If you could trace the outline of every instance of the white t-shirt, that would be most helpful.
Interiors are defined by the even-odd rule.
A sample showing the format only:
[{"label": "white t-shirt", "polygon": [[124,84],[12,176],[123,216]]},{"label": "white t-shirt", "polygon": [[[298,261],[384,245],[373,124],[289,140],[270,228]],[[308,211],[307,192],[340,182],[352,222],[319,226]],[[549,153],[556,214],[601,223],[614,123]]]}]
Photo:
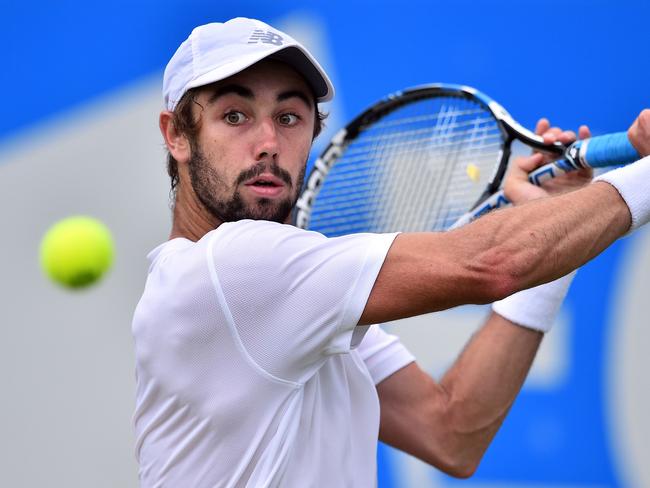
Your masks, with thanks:
[{"label": "white t-shirt", "polygon": [[137,397],[134,418],[140,480],[143,487],[171,487],[370,487],[376,484],[376,450],[379,422],[379,405],[375,384],[414,360],[396,337],[384,333],[379,327],[355,327],[395,234],[363,234],[334,238],[272,222],[246,220],[224,224],[195,243],[178,237],[156,248],[148,255],[151,263],[144,293],[136,309],[133,322],[136,356]]}]

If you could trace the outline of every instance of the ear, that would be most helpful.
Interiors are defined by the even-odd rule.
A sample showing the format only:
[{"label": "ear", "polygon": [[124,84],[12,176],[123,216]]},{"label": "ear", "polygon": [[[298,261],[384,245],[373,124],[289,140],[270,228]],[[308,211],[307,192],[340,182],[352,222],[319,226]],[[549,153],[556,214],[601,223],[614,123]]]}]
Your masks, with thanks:
[{"label": "ear", "polygon": [[167,147],[171,155],[180,163],[186,163],[190,158],[190,147],[189,142],[186,136],[177,130],[173,122],[174,117],[172,111],[164,111],[160,113],[159,122],[159,126]]}]

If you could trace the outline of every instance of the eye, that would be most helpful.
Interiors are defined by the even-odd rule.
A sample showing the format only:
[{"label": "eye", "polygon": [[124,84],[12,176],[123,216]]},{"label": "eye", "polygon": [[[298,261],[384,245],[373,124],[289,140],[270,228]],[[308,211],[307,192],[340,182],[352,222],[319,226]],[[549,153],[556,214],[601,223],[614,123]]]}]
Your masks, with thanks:
[{"label": "eye", "polygon": [[239,125],[245,122],[248,118],[242,112],[236,111],[231,111],[225,114],[224,119],[228,124],[233,125]]},{"label": "eye", "polygon": [[292,113],[284,113],[279,116],[278,120],[280,124],[288,126],[292,126],[296,124],[300,121],[301,117],[296,114]]}]

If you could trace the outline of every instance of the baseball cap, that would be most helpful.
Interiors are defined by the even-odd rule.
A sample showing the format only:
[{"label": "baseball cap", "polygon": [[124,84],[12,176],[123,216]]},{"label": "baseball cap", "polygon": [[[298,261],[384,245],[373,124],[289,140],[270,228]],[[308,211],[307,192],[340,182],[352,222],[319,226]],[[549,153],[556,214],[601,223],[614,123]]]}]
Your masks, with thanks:
[{"label": "baseball cap", "polygon": [[174,54],[165,69],[163,81],[163,95],[166,108],[171,111],[188,89],[205,85],[224,79],[241,71],[266,58],[276,59],[288,64],[302,74],[312,88],[318,102],[330,101],[334,94],[334,88],[327,74],[305,47],[288,35],[259,20],[244,18],[236,18],[223,23],[210,23],[195,28]]}]

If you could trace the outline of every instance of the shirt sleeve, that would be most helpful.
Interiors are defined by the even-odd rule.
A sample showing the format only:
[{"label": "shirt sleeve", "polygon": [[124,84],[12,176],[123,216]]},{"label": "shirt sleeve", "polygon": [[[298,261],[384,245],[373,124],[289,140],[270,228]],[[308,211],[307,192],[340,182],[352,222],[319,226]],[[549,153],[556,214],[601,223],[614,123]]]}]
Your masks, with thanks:
[{"label": "shirt sleeve", "polygon": [[215,272],[213,278],[215,288],[223,297],[242,345],[255,363],[267,373],[288,381],[304,382],[312,375],[329,355],[345,353],[350,350],[354,330],[363,311],[377,276],[396,234],[358,234],[329,239],[321,234],[267,221],[245,220],[221,225],[212,235],[208,246]]},{"label": "shirt sleeve", "polygon": [[401,342],[397,336],[387,333],[378,325],[372,325],[368,330],[358,346],[357,351],[361,358],[364,362],[375,384],[376,385],[395,372],[409,364],[415,361],[415,358]]}]

